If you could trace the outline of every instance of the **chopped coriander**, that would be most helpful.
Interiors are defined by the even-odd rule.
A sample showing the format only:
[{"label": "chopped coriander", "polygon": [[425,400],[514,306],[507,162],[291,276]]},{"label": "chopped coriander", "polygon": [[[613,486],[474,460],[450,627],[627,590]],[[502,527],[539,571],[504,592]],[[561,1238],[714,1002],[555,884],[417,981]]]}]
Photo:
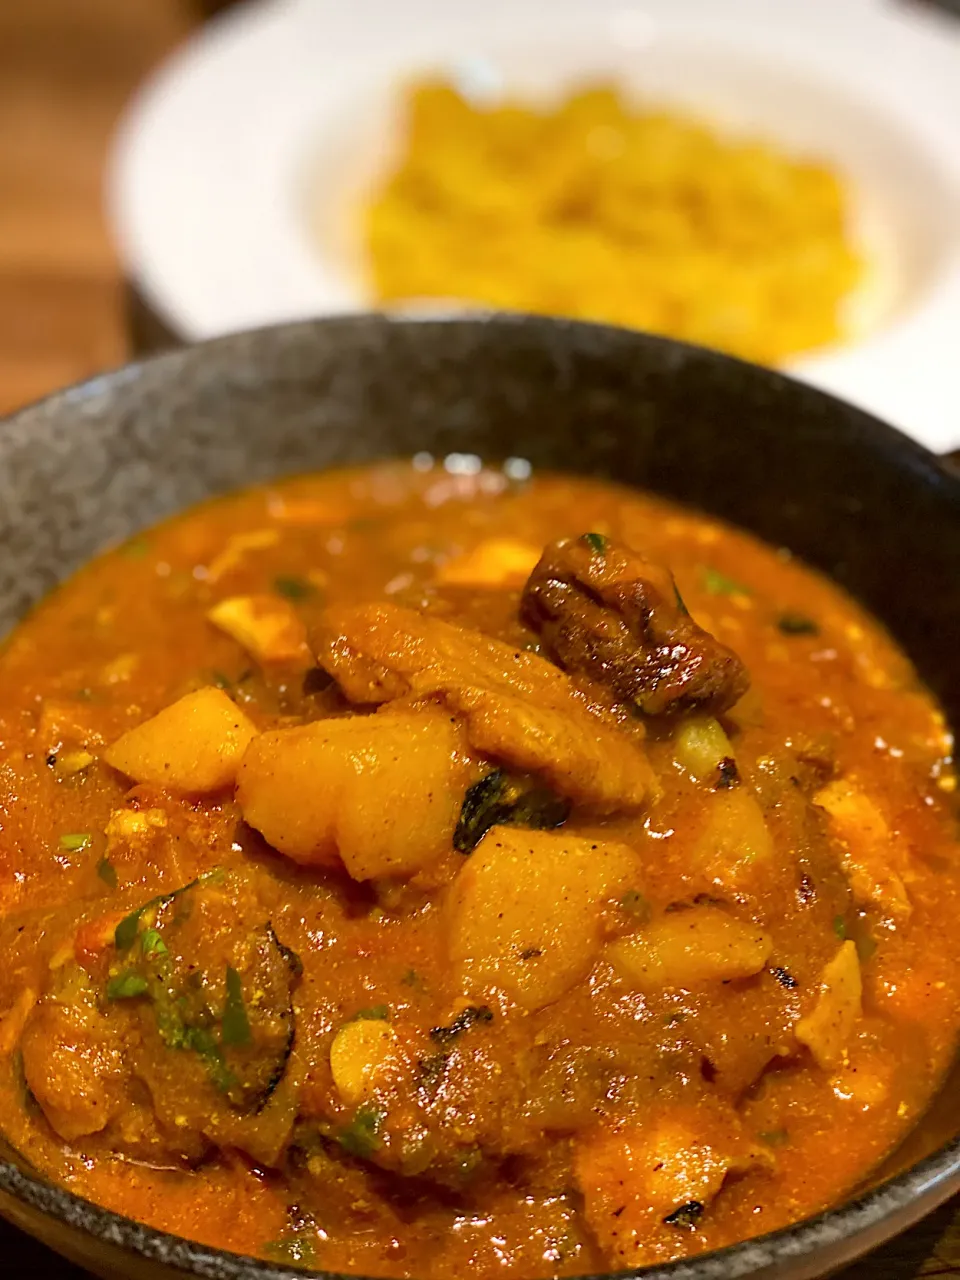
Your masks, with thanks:
[{"label": "chopped coriander", "polygon": [[351,1022],[369,1020],[389,1020],[389,1011],[387,1005],[379,1005],[361,1009],[354,1013],[347,1021]]},{"label": "chopped coriander", "polygon": [[104,855],[97,864],[96,872],[99,877],[108,887],[115,890],[118,886],[118,879],[116,871],[110,860]]},{"label": "chopped coriander", "polygon": [[62,850],[75,852],[80,851],[86,848],[92,842],[92,837],[90,833],[67,833],[60,836],[59,841]]},{"label": "chopped coriander", "polygon": [[337,1131],[336,1138],[340,1145],[352,1155],[362,1158],[368,1158],[379,1148],[381,1141],[379,1134],[386,1117],[386,1111],[369,1103],[364,1103],[359,1106],[350,1123]]},{"label": "chopped coriander", "polygon": [[307,579],[292,575],[280,575],[275,578],[273,583],[274,589],[277,593],[292,602],[300,601],[315,593],[315,588]]},{"label": "chopped coriander", "polygon": [[847,938],[846,922],[843,915],[836,915],[833,921],[833,928],[834,932],[839,939],[844,940]]},{"label": "chopped coriander", "polygon": [[777,626],[781,633],[792,636],[807,635],[818,635],[820,630],[819,625],[810,617],[801,613],[792,611],[786,611],[777,618]]},{"label": "chopped coriander", "polygon": [[239,973],[229,964],[226,971],[226,999],[222,1020],[222,1043],[231,1046],[243,1046],[249,1044],[252,1039],[251,1027],[244,1002],[241,979]]},{"label": "chopped coriander", "polygon": [[748,595],[752,593],[739,582],[711,566],[703,566],[702,571],[703,583],[706,590],[715,595]]},{"label": "chopped coriander", "polygon": [[425,990],[425,984],[420,974],[415,969],[409,968],[401,979],[401,983],[405,986],[417,991],[421,991]]},{"label": "chopped coriander", "polygon": [[870,960],[877,950],[877,942],[869,933],[859,933],[855,939],[859,959],[861,963],[865,963]]},{"label": "chopped coriander", "polygon": [[168,949],[159,931],[153,928],[149,928],[141,935],[141,946],[144,957],[150,959],[168,954]]},{"label": "chopped coriander", "polygon": [[604,535],[594,532],[589,532],[582,535],[581,539],[591,550],[595,554],[601,556],[605,555],[608,545],[608,540]]},{"label": "chopped coriander", "polygon": [[132,970],[128,969],[111,979],[107,986],[107,998],[112,1001],[136,998],[145,995],[148,990],[148,983],[144,977]]}]

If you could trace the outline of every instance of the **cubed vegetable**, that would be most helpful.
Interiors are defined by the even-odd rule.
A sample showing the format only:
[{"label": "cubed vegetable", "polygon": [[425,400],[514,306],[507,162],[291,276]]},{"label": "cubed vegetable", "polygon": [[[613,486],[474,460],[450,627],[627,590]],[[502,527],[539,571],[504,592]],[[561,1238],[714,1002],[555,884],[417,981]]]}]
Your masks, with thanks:
[{"label": "cubed vegetable", "polygon": [[209,621],[232,637],[260,663],[288,663],[305,667],[312,665],[312,657],[307,645],[305,625],[291,604],[286,600],[274,595],[233,596],[222,600],[206,613]]},{"label": "cubed vegetable", "polygon": [[731,742],[717,719],[706,716],[694,716],[684,720],[676,735],[674,751],[674,758],[679,765],[696,780],[705,780],[716,775],[722,760],[733,758],[734,754]]},{"label": "cubed vegetable", "polygon": [[448,561],[438,569],[437,579],[440,583],[467,586],[498,587],[511,584],[521,585],[538,562],[543,549],[513,538],[498,537],[485,540],[470,550]]},{"label": "cubed vegetable", "polygon": [[343,1101],[349,1105],[355,1105],[369,1097],[391,1062],[396,1060],[396,1034],[386,1021],[378,1019],[360,1018],[346,1024],[337,1032],[330,1049],[330,1066],[334,1083]]},{"label": "cubed vegetable", "polygon": [[808,1047],[819,1065],[827,1070],[835,1069],[847,1061],[849,1048],[862,1012],[862,980],[856,944],[851,940],[845,940],[835,955],[823,968],[817,1002],[812,1012],[799,1020],[796,1026],[796,1040]]},{"label": "cubed vegetable", "polygon": [[181,794],[204,794],[220,790],[234,783],[240,760],[256,733],[255,726],[224,692],[213,687],[205,687],[183,697],[156,715],[122,736],[103,753],[104,760],[112,767],[141,783],[148,783]]},{"label": "cubed vegetable", "polygon": [[768,935],[752,923],[740,921],[719,907],[699,906],[664,914],[644,927],[635,935],[617,940],[609,948],[609,955],[623,980],[642,991],[653,992],[667,987],[688,988],[707,982],[724,981],[751,976],[763,969],[772,951],[772,942]]},{"label": "cubed vegetable", "polygon": [[586,974],[599,953],[601,916],[605,903],[616,900],[640,882],[641,866],[637,853],[623,844],[507,827],[494,827],[484,838],[458,876],[448,905],[450,953],[466,993],[479,993],[498,986],[525,1008],[536,1009],[555,1000]]},{"label": "cubed vegetable", "polygon": [[304,726],[267,732],[254,740],[240,768],[237,797],[246,821],[259,830],[271,845],[296,861],[308,864],[343,865],[354,879],[410,875],[449,849],[470,775],[460,753],[461,738],[450,717],[436,710],[324,719]]}]

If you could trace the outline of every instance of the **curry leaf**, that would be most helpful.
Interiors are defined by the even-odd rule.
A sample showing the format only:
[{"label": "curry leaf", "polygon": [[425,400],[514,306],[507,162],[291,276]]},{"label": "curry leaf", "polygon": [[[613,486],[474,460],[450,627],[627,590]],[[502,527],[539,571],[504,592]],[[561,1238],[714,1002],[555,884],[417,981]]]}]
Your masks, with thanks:
[{"label": "curry leaf", "polygon": [[595,554],[601,556],[605,555],[608,545],[608,539],[602,534],[594,532],[589,532],[582,535],[581,539],[591,550]]},{"label": "curry leaf", "polygon": [[715,595],[747,595],[751,594],[750,590],[739,582],[711,566],[704,566],[702,570],[703,584],[707,591]]},{"label": "curry leaf", "polygon": [[364,1103],[358,1108],[349,1124],[337,1131],[336,1138],[340,1145],[351,1154],[363,1158],[369,1158],[381,1144],[380,1131],[386,1118],[386,1111],[369,1103]]},{"label": "curry leaf", "polygon": [[274,580],[274,590],[280,595],[292,602],[300,601],[315,593],[315,588],[307,579],[292,575],[279,575]]},{"label": "curry leaf", "polygon": [[250,1023],[244,1002],[241,979],[239,973],[229,964],[226,971],[226,999],[222,1020],[222,1044],[233,1046],[243,1046],[249,1044],[252,1039]]},{"label": "curry leaf", "polygon": [[102,881],[110,888],[115,890],[118,886],[118,879],[116,870],[110,860],[104,855],[97,864],[97,874]]}]

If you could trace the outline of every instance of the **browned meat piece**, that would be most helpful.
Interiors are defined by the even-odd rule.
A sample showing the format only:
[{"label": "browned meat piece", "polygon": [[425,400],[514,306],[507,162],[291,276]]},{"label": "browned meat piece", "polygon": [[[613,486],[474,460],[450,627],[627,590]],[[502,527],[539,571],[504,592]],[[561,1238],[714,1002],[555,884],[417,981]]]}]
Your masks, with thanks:
[{"label": "browned meat piece", "polygon": [[564,669],[585,675],[610,689],[619,701],[635,703],[645,714],[656,715],[699,707],[719,712],[733,705],[747,691],[750,676],[736,654],[696,624],[685,608],[668,570],[595,533],[561,540],[548,546],[525,586],[521,604],[524,620],[539,633],[546,650]]},{"label": "browned meat piece", "polygon": [[378,703],[400,698],[439,699],[463,720],[470,745],[480,754],[546,779],[557,794],[605,812],[643,807],[657,788],[640,739],[643,730],[635,721],[623,725],[610,709],[543,658],[491,638],[391,603],[345,608],[327,615],[322,635],[315,637],[318,663],[336,678],[349,700],[360,703]]}]

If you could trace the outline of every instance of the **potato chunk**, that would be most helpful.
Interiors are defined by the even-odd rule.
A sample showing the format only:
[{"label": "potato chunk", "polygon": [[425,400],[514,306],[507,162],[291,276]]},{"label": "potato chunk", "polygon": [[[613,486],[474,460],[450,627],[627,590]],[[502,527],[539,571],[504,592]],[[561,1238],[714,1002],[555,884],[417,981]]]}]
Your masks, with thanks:
[{"label": "potato chunk", "polygon": [[600,1243],[619,1263],[635,1266],[675,1256],[677,1227],[668,1220],[675,1214],[674,1223],[689,1230],[719,1191],[729,1172],[742,1172],[765,1161],[763,1155],[743,1134],[736,1114],[724,1104],[706,1099],[696,1103],[665,1103],[644,1116],[642,1124],[599,1133],[582,1143],[576,1156],[576,1174],[585,1202],[585,1214]]},{"label": "potato chunk", "polygon": [[514,538],[498,537],[485,540],[469,551],[457,556],[440,567],[437,573],[437,580],[440,584],[492,587],[522,584],[540,559],[541,549]]},{"label": "potato chunk", "polygon": [[743,785],[732,789],[717,792],[709,797],[709,808],[706,823],[696,842],[695,855],[713,884],[735,891],[747,888],[768,879],[775,852],[771,836],[756,796]]},{"label": "potato chunk", "polygon": [[626,845],[529,830],[495,826],[485,837],[457,877],[448,906],[450,958],[458,967],[465,992],[480,993],[495,986],[504,990],[524,1008],[535,1009],[550,1004],[586,975],[601,949],[601,914],[604,904],[638,884],[641,868],[638,855]]},{"label": "potato chunk", "polygon": [[262,734],[253,741],[240,767],[237,798],[246,821],[260,831],[272,846],[299,863],[335,866],[342,863],[354,879],[409,875],[452,847],[452,838],[470,776],[460,753],[460,737],[448,714],[432,710],[330,719]]},{"label": "potato chunk", "polygon": [[202,794],[219,790],[232,784],[244,752],[256,733],[255,726],[224,692],[214,687],[205,687],[183,697],[148,720],[126,733],[103,753],[103,759],[112,767],[141,783],[149,783],[177,793]]},{"label": "potato chunk", "polygon": [[290,663],[306,668],[313,662],[307,645],[305,625],[289,602],[273,595],[234,596],[220,601],[208,611],[207,618],[214,625],[237,641],[259,663]]},{"label": "potato chunk", "polygon": [[676,734],[674,757],[677,763],[697,781],[709,779],[716,775],[722,762],[733,758],[734,753],[729,738],[716,718],[707,716],[693,716],[685,719]]},{"label": "potato chunk", "polygon": [[824,966],[817,1003],[811,1013],[797,1022],[795,1032],[797,1039],[809,1048],[818,1064],[825,1069],[832,1070],[846,1063],[850,1044],[862,1012],[862,982],[859,960],[855,944],[852,940],[845,940],[834,957]]},{"label": "potato chunk", "polygon": [[768,960],[772,947],[771,939],[757,926],[740,921],[717,907],[700,906],[689,909],[667,913],[635,935],[621,939],[611,945],[608,952],[621,977],[639,990],[651,992],[667,987],[689,988],[704,982],[723,981],[750,976],[760,971]]},{"label": "potato chunk", "polygon": [[839,779],[829,783],[814,794],[813,803],[827,812],[834,833],[843,848],[842,864],[855,901],[860,905],[877,907],[898,919],[908,918],[912,909],[901,872],[907,856],[900,840],[892,832],[877,804],[857,785],[846,779]]}]

